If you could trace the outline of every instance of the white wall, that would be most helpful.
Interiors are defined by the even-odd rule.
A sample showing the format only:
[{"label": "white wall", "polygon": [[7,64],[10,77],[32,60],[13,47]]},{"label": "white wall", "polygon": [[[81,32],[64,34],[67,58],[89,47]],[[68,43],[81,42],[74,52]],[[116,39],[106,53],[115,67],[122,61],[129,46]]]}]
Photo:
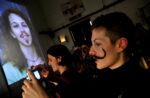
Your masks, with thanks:
[{"label": "white wall", "polygon": [[53,45],[57,43],[54,43],[54,42],[50,37],[48,34],[39,34],[39,38],[41,43],[41,45],[45,53],[46,53],[48,48]]},{"label": "white wall", "polygon": [[[60,5],[62,1],[63,0],[40,0],[40,3],[43,9],[44,13],[46,17],[47,25],[48,23],[48,28],[51,28],[49,29],[54,30],[65,25],[70,23],[72,21],[70,21],[64,17],[61,11],[61,9]],[[83,16],[90,14],[91,12],[95,12],[94,11],[99,9],[102,8],[101,0],[82,0],[83,4],[84,4],[85,10],[82,15]]]},{"label": "white wall", "polygon": [[141,8],[149,2],[150,2],[150,0],[127,0],[123,1],[123,2],[116,5],[108,9],[96,14],[97,15],[92,16],[91,19],[94,20],[95,18],[96,17],[102,14],[104,14],[116,11],[123,12],[127,14],[131,19],[134,23],[135,25],[137,22],[141,22],[141,17],[139,15],[139,8]]},{"label": "white wall", "polygon": [[[56,34],[54,40],[54,41],[56,44],[60,44],[65,45],[71,52],[73,45],[74,47],[73,41],[70,34],[69,30],[66,28],[61,30],[60,30],[54,33]],[[68,37],[67,38],[68,42],[60,43],[58,39],[58,38],[60,35]]]},{"label": "white wall", "polygon": [[[40,3],[44,13],[48,26],[51,30],[54,30],[65,25],[69,23],[72,23],[66,19],[65,19],[61,11],[60,4],[62,0],[40,0]],[[149,2],[150,2],[149,0],[126,0],[122,2],[121,3],[116,5],[116,6],[111,7],[111,8],[99,13],[99,14],[104,13],[106,13],[114,11],[119,11],[127,13],[127,15],[129,15],[134,22],[134,23],[140,20],[136,13],[137,13],[138,8],[141,8],[142,7]],[[85,10],[82,14],[82,16],[85,16],[97,10],[102,8],[103,7],[102,2],[102,0],[82,0],[83,4],[85,8]],[[103,0],[105,5],[108,5],[115,1],[118,1],[116,0]]]},{"label": "white wall", "polygon": [[33,24],[37,32],[39,32],[47,29],[48,28],[47,23],[45,19],[47,19],[45,17],[45,13],[43,13],[42,7],[39,2],[39,0],[36,0],[36,3],[35,0],[28,0],[28,2],[26,2],[26,7],[31,18]]},{"label": "white wall", "polygon": [[47,31],[48,29],[48,24],[47,26],[48,21],[47,23],[45,16],[45,13],[43,13],[43,10],[41,5],[40,4],[39,0],[29,0],[25,3],[27,4],[25,4],[29,14],[32,21],[32,23],[34,27],[37,32],[39,39],[41,45],[43,50],[44,50],[45,54],[46,54],[47,49],[54,44],[55,44],[51,37],[47,34],[40,34],[39,32],[43,31]]},{"label": "white wall", "polygon": [[[46,17],[45,17],[47,21],[48,27],[49,28],[53,30],[54,30],[67,24],[71,22],[64,18],[64,17],[61,11],[60,6],[60,1],[62,0],[41,0],[41,5],[43,9],[44,13]],[[132,19],[134,23],[140,22],[141,20],[138,14],[138,9],[142,7],[149,2],[150,2],[149,0],[126,0],[110,8],[96,14],[90,17],[92,21],[93,20],[101,14],[104,14],[116,11],[124,12],[125,13]],[[93,12],[102,8],[103,6],[102,4],[102,0],[82,0],[83,4],[85,8],[85,10],[82,15],[83,16],[85,16]],[[71,50],[73,45],[73,41],[71,40],[71,36],[68,34],[70,34],[68,30],[67,29],[69,28],[64,28],[57,32],[55,32],[56,36],[54,40],[56,43],[60,43],[58,41],[58,36],[61,35],[68,35],[69,42],[64,44]],[[108,5],[117,0],[103,0],[105,5]]]},{"label": "white wall", "polygon": [[[63,1],[61,0],[36,0],[39,1],[37,5],[36,6],[35,0],[31,0],[32,3],[28,4],[30,6],[28,6],[30,10],[32,17],[34,21],[34,25],[37,27],[38,31],[50,30],[56,30],[56,29],[61,27],[72,22],[68,21],[70,20],[65,19],[61,11],[60,4]],[[125,13],[133,20],[134,24],[141,21],[140,17],[138,13],[138,9],[142,7],[147,4],[150,0],[126,0],[110,8],[96,14],[90,17],[91,19],[92,20],[93,20],[98,16],[102,14],[104,14],[116,11],[124,12]],[[83,4],[85,8],[85,10],[82,15],[83,16],[85,16],[97,10],[102,8],[103,7],[102,2],[102,0],[82,0]],[[67,35],[69,42],[65,43],[62,44],[65,44],[71,51],[73,44],[73,43],[72,39],[68,30],[68,28],[64,28],[60,30],[56,32],[55,31],[55,36],[56,35],[53,41],[53,43],[59,43],[58,40],[58,36],[61,35]],[[105,5],[108,5],[117,0],[103,0]],[[45,42],[44,39],[42,39],[44,43]]]}]

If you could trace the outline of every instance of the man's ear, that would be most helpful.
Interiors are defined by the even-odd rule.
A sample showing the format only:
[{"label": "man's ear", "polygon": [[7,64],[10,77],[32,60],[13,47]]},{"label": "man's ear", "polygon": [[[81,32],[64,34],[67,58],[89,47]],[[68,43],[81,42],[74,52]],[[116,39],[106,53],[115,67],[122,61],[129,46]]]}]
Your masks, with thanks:
[{"label": "man's ear", "polygon": [[16,35],[12,32],[10,31],[11,36],[14,38],[16,38]]},{"label": "man's ear", "polygon": [[128,40],[125,38],[123,37],[119,39],[119,41],[118,39],[116,43],[117,45],[117,51],[120,52],[124,51],[127,47],[128,45]]},{"label": "man's ear", "polygon": [[61,62],[62,61],[62,57],[60,55],[58,58],[58,62]]}]

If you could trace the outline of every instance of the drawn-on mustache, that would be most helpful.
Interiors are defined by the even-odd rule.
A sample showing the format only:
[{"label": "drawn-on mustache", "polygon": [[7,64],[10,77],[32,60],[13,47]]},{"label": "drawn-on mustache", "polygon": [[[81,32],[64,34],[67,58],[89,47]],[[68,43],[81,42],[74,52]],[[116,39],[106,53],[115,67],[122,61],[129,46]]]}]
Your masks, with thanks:
[{"label": "drawn-on mustache", "polygon": [[104,59],[106,55],[106,51],[102,48],[102,49],[104,53],[104,55],[102,57],[98,56],[93,56],[95,55],[92,56],[94,60],[95,59]]},{"label": "drawn-on mustache", "polygon": [[27,32],[22,32],[20,36],[22,38],[25,36],[29,37],[29,34],[25,33]]}]

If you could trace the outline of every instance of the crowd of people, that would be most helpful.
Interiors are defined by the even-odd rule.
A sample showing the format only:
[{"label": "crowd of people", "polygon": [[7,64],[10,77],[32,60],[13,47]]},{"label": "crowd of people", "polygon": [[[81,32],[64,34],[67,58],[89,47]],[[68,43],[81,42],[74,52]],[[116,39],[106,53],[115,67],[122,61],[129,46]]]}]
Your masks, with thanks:
[{"label": "crowd of people", "polygon": [[[73,56],[65,46],[61,45],[55,45],[50,47],[47,52],[48,58],[49,60],[48,65],[52,66],[53,74],[47,70],[41,73],[44,77],[47,82],[54,85],[52,89],[53,94],[43,87],[40,82],[36,79],[31,70],[28,70],[28,73],[32,80],[30,81],[24,79],[24,84],[22,87],[23,91],[22,94],[23,98],[149,98],[149,89],[150,89],[148,80],[149,72],[141,67],[137,61],[138,59],[134,56],[136,56],[135,51],[136,50],[135,45],[136,41],[135,38],[135,34],[136,30],[134,25],[130,19],[124,13],[118,12],[109,13],[109,14],[98,16],[93,22],[92,29],[92,34],[91,38],[92,46],[90,47],[83,45],[75,49]],[[42,65],[37,67],[43,67]],[[44,70],[47,68],[43,68]]]}]

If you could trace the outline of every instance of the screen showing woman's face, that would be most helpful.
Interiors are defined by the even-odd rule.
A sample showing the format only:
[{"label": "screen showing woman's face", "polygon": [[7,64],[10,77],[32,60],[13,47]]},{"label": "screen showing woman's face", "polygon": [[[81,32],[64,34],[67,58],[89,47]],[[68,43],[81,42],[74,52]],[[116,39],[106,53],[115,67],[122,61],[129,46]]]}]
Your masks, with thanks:
[{"label": "screen showing woman's face", "polygon": [[20,44],[27,46],[30,46],[32,43],[32,38],[30,30],[27,24],[23,18],[22,18],[18,15],[14,13],[11,13],[8,18],[10,22],[11,31],[11,35],[15,38],[17,38],[17,40],[18,40]]}]

